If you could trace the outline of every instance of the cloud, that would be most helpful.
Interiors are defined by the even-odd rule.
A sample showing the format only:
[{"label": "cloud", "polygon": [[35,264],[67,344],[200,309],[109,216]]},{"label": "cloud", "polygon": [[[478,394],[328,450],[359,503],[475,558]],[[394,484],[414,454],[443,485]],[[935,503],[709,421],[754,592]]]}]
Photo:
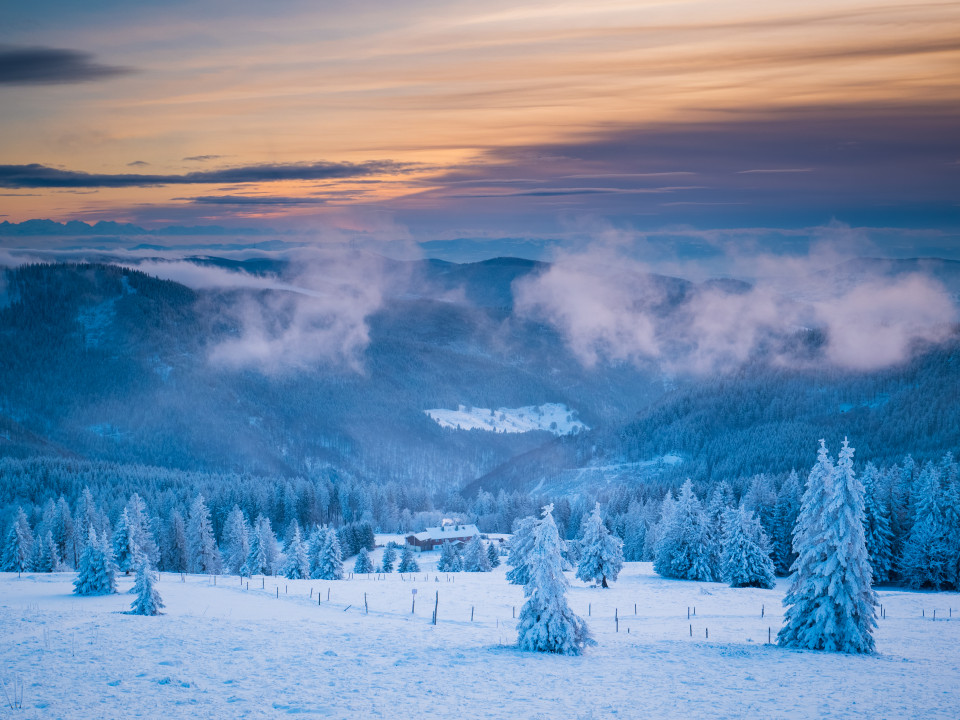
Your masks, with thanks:
[{"label": "cloud", "polygon": [[81,51],[42,47],[13,48],[0,46],[0,84],[25,85],[71,83],[77,83],[110,78],[134,72],[131,68],[103,65],[93,62],[93,54]]},{"label": "cloud", "polygon": [[0,165],[0,188],[124,187],[142,187],[164,185],[180,185],[338,179],[384,174],[398,174],[412,171],[412,164],[389,161],[369,161],[364,163],[328,162],[250,165],[207,171],[196,171],[180,175],[172,174],[100,174],[58,169],[38,164],[18,165]]},{"label": "cloud", "polygon": [[211,160],[219,159],[223,157],[222,155],[211,154],[207,155],[199,155],[185,157],[181,160],[186,161],[203,162]]},{"label": "cloud", "polygon": [[186,198],[175,198],[189,201],[196,204],[239,206],[309,206],[324,205],[328,201],[324,198],[312,197],[264,196],[221,195],[219,196],[198,196]]},{"label": "cloud", "polygon": [[126,165],[129,167],[144,166],[148,166],[150,163],[141,160],[137,160],[131,162]]},{"label": "cloud", "polygon": [[[710,282],[683,284],[651,273],[649,266],[637,259],[633,240],[611,233],[588,246],[561,252],[544,273],[520,279],[514,289],[518,314],[547,323],[562,333],[573,353],[588,367],[601,362],[655,363],[666,372],[704,374],[732,371],[755,358],[793,367],[828,366],[869,372],[908,361],[919,343],[938,343],[950,337],[960,314],[953,298],[940,282],[924,272],[890,273],[890,266],[849,259],[849,255],[826,241],[815,245],[809,254],[792,256],[742,255],[732,262],[754,278],[753,283]],[[823,336],[820,346],[805,344],[813,332]]]}]

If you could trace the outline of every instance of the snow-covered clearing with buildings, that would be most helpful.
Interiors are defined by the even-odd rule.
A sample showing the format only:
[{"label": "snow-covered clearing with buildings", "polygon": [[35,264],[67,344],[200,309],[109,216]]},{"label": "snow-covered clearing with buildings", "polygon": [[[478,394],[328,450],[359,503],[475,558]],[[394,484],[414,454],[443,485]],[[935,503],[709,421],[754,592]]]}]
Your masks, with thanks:
[{"label": "snow-covered clearing with buildings", "polygon": [[[157,586],[166,604],[164,616],[129,616],[133,575],[119,578],[119,594],[97,597],[73,596],[73,573],[0,575],[0,676],[9,692],[19,680],[23,685],[23,711],[13,711],[5,701],[0,717],[49,718],[258,718],[292,714],[336,718],[905,718],[957,718],[960,691],[960,594],[879,589],[884,616],[875,633],[877,654],[860,656],[784,649],[767,644],[768,631],[775,642],[788,581],[779,578],[774,589],[734,589],[720,583],[668,580],[655,575],[649,563],[628,563],[609,590],[590,587],[572,577],[567,600],[586,621],[597,643],[577,658],[517,650],[515,626],[523,601],[523,588],[506,583],[503,564],[491,573],[436,573],[438,552],[420,556],[421,573],[359,576],[337,581],[220,577],[163,573]],[[437,625],[430,623],[439,596]]]},{"label": "snow-covered clearing with buildings", "polygon": [[503,433],[521,433],[533,431],[546,431],[558,435],[565,435],[590,429],[576,418],[576,413],[564,404],[556,403],[546,403],[538,406],[526,406],[518,408],[481,408],[459,405],[456,410],[442,409],[430,409],[423,411],[440,426],[451,429],[471,430],[475,429]]}]

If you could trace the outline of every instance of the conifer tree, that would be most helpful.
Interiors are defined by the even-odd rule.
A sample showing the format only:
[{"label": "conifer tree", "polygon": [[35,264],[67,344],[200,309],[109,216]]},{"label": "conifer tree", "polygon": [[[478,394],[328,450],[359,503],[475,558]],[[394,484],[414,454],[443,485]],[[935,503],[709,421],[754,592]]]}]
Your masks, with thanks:
[{"label": "conifer tree", "polygon": [[603,521],[599,503],[596,503],[594,510],[584,524],[584,534],[580,543],[581,554],[576,577],[586,582],[596,581],[603,588],[609,588],[608,581],[616,581],[623,564],[622,542],[608,531]]},{"label": "conifer tree", "polygon": [[671,509],[669,517],[665,521],[664,529],[657,543],[654,568],[657,573],[665,577],[705,581],[717,579],[719,569],[711,566],[711,549],[708,542],[707,520],[701,505],[693,490],[691,481],[688,479],[681,488],[680,496]]},{"label": "conifer tree", "polygon": [[463,567],[462,559],[455,548],[449,541],[445,541],[441,544],[440,555],[437,566],[438,572],[455,572],[462,571]]},{"label": "conifer tree", "polygon": [[496,540],[492,540],[487,546],[487,554],[491,569],[500,566],[501,562]]},{"label": "conifer tree", "polygon": [[293,536],[287,546],[286,551],[286,561],[283,573],[286,578],[291,579],[310,579],[310,563],[306,546],[301,537],[299,525],[294,528]]},{"label": "conifer tree", "polygon": [[190,509],[188,523],[188,540],[190,548],[191,563],[193,572],[205,574],[217,574],[221,572],[223,567],[222,558],[216,544],[209,511],[204,497],[201,493],[194,500]]},{"label": "conifer tree", "polygon": [[316,578],[326,580],[338,580],[343,578],[343,567],[341,547],[336,532],[328,528],[325,532],[324,539],[317,565]]},{"label": "conifer tree", "polygon": [[381,570],[384,573],[392,573],[394,569],[394,565],[396,560],[396,543],[392,541],[389,541],[386,546],[382,557]]},{"label": "conifer tree", "polygon": [[874,583],[889,581],[893,563],[889,512],[878,488],[878,472],[873,463],[868,463],[862,474],[862,481],[864,488],[864,521],[865,541],[873,573]]},{"label": "conifer tree", "polygon": [[127,508],[123,508],[116,525],[113,537],[113,553],[119,570],[127,575],[136,570],[136,564],[141,553],[139,546],[136,541],[135,532],[130,523]]},{"label": "conifer tree", "polygon": [[74,532],[74,524],[69,505],[61,493],[57,502],[53,525],[51,531],[57,550],[57,556],[60,560],[61,565],[69,563],[73,555],[72,549]]},{"label": "conifer tree", "polygon": [[176,572],[184,573],[190,571],[190,557],[189,544],[187,540],[186,524],[179,510],[173,509],[168,520],[167,541],[165,552],[165,569]]},{"label": "conifer tree", "polygon": [[787,576],[796,557],[793,551],[793,530],[796,524],[802,490],[799,476],[796,470],[792,470],[778,492],[777,501],[773,512],[771,542],[771,556],[774,563],[776,574]]},{"label": "conifer tree", "polygon": [[246,560],[240,570],[241,574],[248,577],[260,574],[268,574],[268,560],[263,541],[263,536],[260,530],[262,525],[260,517],[250,537],[249,550]]},{"label": "conifer tree", "polygon": [[74,593],[78,595],[104,595],[116,592],[116,566],[113,559],[112,551],[105,535],[98,537],[92,526],[88,531],[88,540],[81,553],[77,568],[78,576],[74,581]]},{"label": "conifer tree", "polygon": [[42,572],[49,573],[58,571],[61,567],[61,562],[58,548],[51,530],[47,530],[43,537],[35,542],[36,550],[33,566],[34,572]]},{"label": "conifer tree", "polygon": [[556,653],[570,655],[579,655],[587,645],[594,644],[585,622],[570,609],[565,598],[568,582],[562,571],[560,539],[552,515],[552,504],[543,508],[543,517],[536,524],[526,561],[529,565],[530,579],[523,589],[527,599],[520,613],[517,626],[518,644],[521,650]]},{"label": "conifer tree", "polygon": [[900,573],[905,583],[910,587],[940,589],[945,585],[947,578],[947,564],[948,546],[942,509],[939,471],[932,463],[928,463],[921,472],[914,489],[915,507],[914,522],[904,546],[900,566]]},{"label": "conifer tree", "polygon": [[790,588],[783,602],[786,607],[785,622],[778,635],[779,644],[788,647],[855,653],[871,653],[874,649],[872,630],[876,625],[874,614],[876,598],[871,586],[872,581],[863,528],[863,488],[853,470],[853,449],[844,441],[835,469],[822,439],[817,462],[810,474],[802,501],[795,537],[795,550],[798,555]]},{"label": "conifer tree", "polygon": [[366,548],[361,548],[357,556],[354,566],[354,573],[359,574],[368,574],[374,572],[374,566],[370,557],[369,553]]},{"label": "conifer tree", "polygon": [[742,506],[728,509],[724,523],[723,552],[722,564],[723,570],[723,579],[735,588],[747,587],[772,588],[775,583],[774,566],[769,554],[769,544],[765,533],[756,516]]},{"label": "conifer tree", "polygon": [[28,519],[22,507],[18,507],[16,515],[7,535],[4,547],[1,567],[3,571],[17,572],[28,571],[33,551],[34,540]]},{"label": "conifer tree", "polygon": [[136,596],[131,606],[131,614],[150,616],[159,615],[165,606],[156,587],[156,578],[150,567],[148,558],[145,553],[138,557],[136,579],[132,591]]},{"label": "conifer tree", "polygon": [[235,503],[227,518],[224,528],[223,534],[225,561],[225,567],[229,573],[239,574],[250,552],[250,528],[244,513]]},{"label": "conifer tree", "polygon": [[[140,552],[145,554],[151,565],[159,561],[159,554],[156,542],[152,532],[146,510],[146,504],[136,491],[131,496],[126,506],[128,524],[136,546]],[[131,569],[136,570],[136,565]]]},{"label": "conifer tree", "polygon": [[510,583],[518,585],[526,585],[530,578],[530,571],[527,561],[527,556],[533,546],[534,534],[538,521],[535,517],[526,517],[515,521],[513,535],[509,543],[509,552],[507,564],[511,568],[506,574],[506,578]]},{"label": "conifer tree", "polygon": [[401,555],[400,563],[398,567],[398,573],[411,573],[420,571],[419,565],[414,555],[413,548],[409,545],[404,545]]},{"label": "conifer tree", "polygon": [[467,544],[464,550],[463,561],[463,567],[466,572],[489,572],[491,569],[491,565],[482,541],[479,535],[475,535]]}]

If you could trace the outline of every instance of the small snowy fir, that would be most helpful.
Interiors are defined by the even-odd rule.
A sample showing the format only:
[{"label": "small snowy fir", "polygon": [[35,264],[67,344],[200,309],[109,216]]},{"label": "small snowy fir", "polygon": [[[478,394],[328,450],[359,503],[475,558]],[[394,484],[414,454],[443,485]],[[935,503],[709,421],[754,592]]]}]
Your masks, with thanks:
[{"label": "small snowy fir", "polygon": [[487,545],[487,554],[491,569],[494,568],[499,567],[501,563],[498,547],[497,546],[499,541],[493,540]]},{"label": "small snowy fir", "polygon": [[555,653],[569,655],[579,655],[587,645],[595,644],[584,621],[572,611],[566,601],[565,595],[568,584],[562,570],[561,543],[552,514],[553,505],[546,505],[543,511],[543,517],[536,525],[529,555],[530,580],[524,589],[527,600],[521,610],[517,625],[518,643],[521,650]]},{"label": "small snowy fir", "polygon": [[402,552],[400,562],[398,569],[398,573],[408,573],[419,572],[420,568],[414,555],[413,548],[409,545],[405,545]]},{"label": "small snowy fir", "polygon": [[366,548],[362,548],[357,555],[357,558],[355,562],[353,572],[357,574],[368,574],[374,572],[374,566],[370,557],[369,553]]},{"label": "small snowy fir", "polygon": [[343,578],[343,564],[341,547],[336,532],[329,528],[322,532],[323,536],[323,541],[313,579],[332,580],[338,580]]},{"label": "small snowy fir", "polygon": [[663,516],[661,521],[662,531],[656,547],[654,570],[664,577],[704,581],[717,580],[719,568],[711,566],[712,554],[709,539],[709,528],[706,515],[693,490],[691,481],[688,479],[681,488],[680,496],[675,503],[664,503]]},{"label": "small snowy fir", "polygon": [[581,553],[576,576],[585,582],[594,581],[604,588],[609,588],[608,581],[616,581],[623,564],[622,541],[612,535],[604,524],[599,503],[597,503],[585,525],[580,547]]},{"label": "small snowy fir", "polygon": [[768,539],[759,521],[754,514],[742,505],[738,508],[728,510],[724,517],[723,552],[722,559],[723,579],[735,588],[754,587],[769,589],[775,586],[775,571],[774,564],[770,557]]},{"label": "small snowy fir", "polygon": [[12,572],[22,572],[28,570],[33,549],[33,538],[28,519],[22,507],[18,507],[16,517],[8,533],[4,547],[1,570]]},{"label": "small snowy fir", "polygon": [[396,551],[397,545],[394,541],[389,541],[386,546],[383,553],[380,571],[384,573],[391,573],[394,571],[394,567],[396,560]]},{"label": "small snowy fir", "polygon": [[130,614],[153,616],[160,614],[164,604],[158,591],[155,586],[156,578],[150,567],[148,558],[143,553],[138,560],[138,568],[135,583],[132,591],[136,596],[131,606]]},{"label": "small snowy fir", "polygon": [[475,535],[467,544],[464,550],[463,557],[463,569],[467,572],[488,572],[492,569],[490,563],[488,554],[479,535]]},{"label": "small snowy fir", "polygon": [[778,634],[778,643],[785,647],[853,653],[872,653],[875,647],[872,631],[876,624],[874,608],[878,602],[872,588],[872,574],[865,544],[863,488],[853,470],[853,450],[845,439],[835,468],[821,439],[818,460],[808,479],[794,536],[794,548],[797,555],[790,587],[783,601],[786,608],[784,625]]},{"label": "small snowy fir", "polygon": [[286,562],[284,568],[283,575],[289,579],[310,579],[310,563],[306,545],[302,539],[299,525],[297,523],[294,527],[292,536],[286,550]]},{"label": "small snowy fir", "polygon": [[463,570],[463,559],[456,548],[449,541],[445,541],[441,544],[440,555],[437,565],[438,572],[458,572]]},{"label": "small snowy fir", "polygon": [[74,582],[74,593],[78,595],[103,595],[116,593],[116,575],[117,569],[114,562],[112,550],[105,535],[98,537],[92,526],[88,532],[86,544],[80,556],[78,564],[78,575]]},{"label": "small snowy fir", "polygon": [[250,528],[246,518],[239,506],[235,504],[227,518],[223,533],[225,567],[230,573],[240,574],[250,551]]},{"label": "small snowy fir", "polygon": [[511,569],[507,571],[506,578],[510,583],[518,585],[526,585],[530,578],[530,570],[528,564],[528,556],[533,546],[535,528],[538,522],[536,518],[531,516],[520,519],[515,522],[513,535],[509,543],[509,552],[507,564]]}]

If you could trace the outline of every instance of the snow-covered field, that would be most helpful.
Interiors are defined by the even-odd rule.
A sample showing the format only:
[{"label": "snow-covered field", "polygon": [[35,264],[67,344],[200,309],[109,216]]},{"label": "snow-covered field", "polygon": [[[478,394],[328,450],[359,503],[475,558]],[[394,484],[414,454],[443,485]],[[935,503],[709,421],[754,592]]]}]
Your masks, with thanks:
[{"label": "snow-covered field", "polygon": [[423,411],[442,427],[466,430],[478,429],[492,432],[511,433],[522,433],[536,430],[547,431],[560,436],[590,429],[577,419],[575,412],[562,403],[548,403],[537,406],[528,406],[517,408],[500,408],[496,409],[459,406],[457,410],[441,409],[431,409]]},{"label": "snow-covered field", "polygon": [[[579,658],[518,652],[512,608],[519,612],[523,591],[506,583],[502,566],[490,574],[439,575],[431,571],[437,554],[424,555],[418,576],[359,577],[335,582],[267,579],[241,583],[237,577],[185,576],[164,574],[158,587],[168,607],[162,617],[127,616],[132,578],[122,578],[119,595],[85,599],[70,595],[73,574],[31,575],[0,574],[0,677],[10,689],[18,676],[24,683],[24,711],[0,708],[0,718],[223,718],[276,717],[286,713],[329,718],[853,718],[958,718],[960,712],[960,595],[880,590],[887,618],[879,621],[876,656],[866,657],[783,650],[766,644],[768,628],[777,636],[785,581],[772,590],[731,589],[719,584],[663,580],[645,563],[629,563],[611,590],[590,589],[575,580],[567,599],[585,617],[598,643]],[[438,625],[429,623],[437,592],[439,596]]]}]

